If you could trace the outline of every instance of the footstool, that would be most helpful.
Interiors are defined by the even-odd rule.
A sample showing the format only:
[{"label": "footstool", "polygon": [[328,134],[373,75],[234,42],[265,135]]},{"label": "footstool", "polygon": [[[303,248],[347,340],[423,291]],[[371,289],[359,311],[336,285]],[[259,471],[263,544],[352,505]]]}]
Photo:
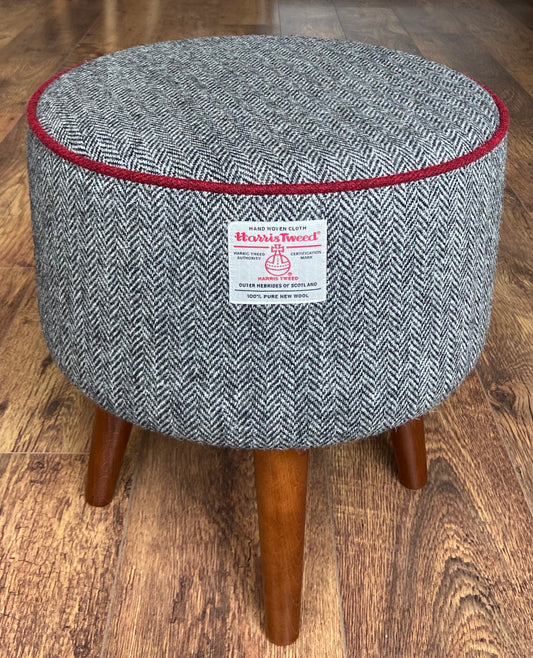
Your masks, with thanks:
[{"label": "footstool", "polygon": [[503,191],[508,115],[502,102],[489,90],[462,74],[415,56],[366,44],[295,37],[248,36],[199,39],[151,44],[104,56],[54,77],[37,90],[29,105],[28,161],[39,307],[43,333],[54,360],[73,384],[98,405],[89,466],[87,501],[104,506],[112,497],[131,424],[196,442],[254,450],[267,626],[270,640],[285,645],[298,636],[308,449],[358,439],[391,430],[402,482],[413,489],[424,485],[426,473],[422,416],[452,392],[472,369],[483,347],[489,324]]}]

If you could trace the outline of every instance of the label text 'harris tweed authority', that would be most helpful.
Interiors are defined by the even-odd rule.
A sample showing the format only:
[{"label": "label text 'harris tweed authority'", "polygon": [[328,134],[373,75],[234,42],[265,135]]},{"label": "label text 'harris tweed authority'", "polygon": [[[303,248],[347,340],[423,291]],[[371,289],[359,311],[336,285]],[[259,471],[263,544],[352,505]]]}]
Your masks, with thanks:
[{"label": "label text 'harris tweed authority'", "polygon": [[244,304],[291,304],[317,302],[326,300],[327,224],[325,220],[290,222],[231,222],[228,227],[229,275],[229,303]]}]

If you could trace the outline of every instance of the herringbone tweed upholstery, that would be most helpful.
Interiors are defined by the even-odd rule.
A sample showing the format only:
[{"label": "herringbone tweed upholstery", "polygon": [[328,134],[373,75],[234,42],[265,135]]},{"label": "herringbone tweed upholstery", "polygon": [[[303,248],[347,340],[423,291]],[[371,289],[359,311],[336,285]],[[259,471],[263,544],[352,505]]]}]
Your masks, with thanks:
[{"label": "herringbone tweed upholstery", "polygon": [[[41,88],[30,104],[28,158],[40,314],[45,337],[56,363],[77,387],[105,409],[132,422],[173,436],[218,445],[252,448],[310,447],[361,438],[401,424],[438,404],[463,380],[481,354],[489,323],[504,179],[506,112],[492,94],[467,77],[417,57],[364,44],[311,39],[252,36],[203,39],[150,45],[106,56],[67,72]],[[258,305],[230,303],[228,287],[228,224],[232,222],[294,222],[327,221],[327,297],[323,302]]]}]

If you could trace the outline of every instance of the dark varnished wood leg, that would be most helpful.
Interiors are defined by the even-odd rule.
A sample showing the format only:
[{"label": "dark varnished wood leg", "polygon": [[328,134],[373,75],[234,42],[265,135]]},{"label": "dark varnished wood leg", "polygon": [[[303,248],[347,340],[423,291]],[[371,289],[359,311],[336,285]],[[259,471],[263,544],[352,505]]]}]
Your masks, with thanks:
[{"label": "dark varnished wood leg", "polygon": [[391,431],[393,446],[398,467],[400,482],[406,487],[410,489],[420,489],[426,484],[427,478],[427,468],[423,418],[421,417],[405,424]]},{"label": "dark varnished wood leg", "polygon": [[96,411],[93,428],[93,434],[90,453],[86,489],[86,500],[88,504],[100,507],[109,504],[112,500],[132,426],[130,423],[111,414],[96,406]]},{"label": "dark varnished wood leg", "polygon": [[308,451],[292,450],[254,450],[254,456],[260,539],[267,634],[270,641],[278,645],[286,645],[295,641],[299,633],[301,599],[308,462]]}]

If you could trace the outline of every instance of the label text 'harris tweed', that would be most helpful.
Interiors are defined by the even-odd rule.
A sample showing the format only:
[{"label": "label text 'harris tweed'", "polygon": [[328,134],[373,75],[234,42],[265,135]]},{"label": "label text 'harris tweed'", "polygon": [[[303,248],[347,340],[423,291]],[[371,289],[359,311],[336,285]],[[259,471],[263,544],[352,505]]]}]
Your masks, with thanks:
[{"label": "label text 'harris tweed'", "polygon": [[229,303],[244,304],[291,304],[317,302],[326,300],[327,224],[325,220],[291,222],[231,222],[228,227],[229,275]]}]

